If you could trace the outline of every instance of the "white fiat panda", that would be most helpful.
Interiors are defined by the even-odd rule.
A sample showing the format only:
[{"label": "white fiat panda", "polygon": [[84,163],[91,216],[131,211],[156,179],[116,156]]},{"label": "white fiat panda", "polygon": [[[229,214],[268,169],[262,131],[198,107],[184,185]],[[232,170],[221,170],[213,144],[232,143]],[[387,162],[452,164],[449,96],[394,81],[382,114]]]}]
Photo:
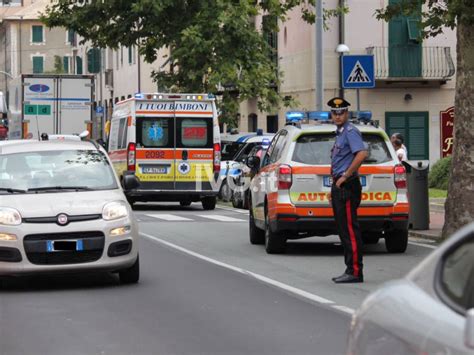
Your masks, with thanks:
[{"label": "white fiat panda", "polygon": [[136,283],[139,279],[138,231],[135,219],[110,162],[103,148],[92,142],[69,140],[36,141],[30,140],[20,140],[0,143],[0,277],[20,274],[78,272],[96,270],[118,272],[121,283]]}]

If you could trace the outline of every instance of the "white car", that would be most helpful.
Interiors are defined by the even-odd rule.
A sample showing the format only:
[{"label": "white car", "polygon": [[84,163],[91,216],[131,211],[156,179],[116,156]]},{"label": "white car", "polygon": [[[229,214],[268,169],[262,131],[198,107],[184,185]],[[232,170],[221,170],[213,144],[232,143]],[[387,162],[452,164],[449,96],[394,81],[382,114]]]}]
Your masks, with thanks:
[{"label": "white car", "polygon": [[[135,219],[110,162],[103,148],[92,142],[69,140],[48,141],[22,140],[0,143],[0,276],[46,273],[78,272],[96,270],[118,272],[122,283],[136,283],[139,279],[138,230]],[[127,180],[125,184],[132,184],[136,182]]]},{"label": "white car", "polygon": [[402,280],[394,281],[388,283],[367,297],[367,298],[353,316],[349,338],[347,354],[369,355],[374,354],[474,354],[474,223],[465,227],[445,242]]}]

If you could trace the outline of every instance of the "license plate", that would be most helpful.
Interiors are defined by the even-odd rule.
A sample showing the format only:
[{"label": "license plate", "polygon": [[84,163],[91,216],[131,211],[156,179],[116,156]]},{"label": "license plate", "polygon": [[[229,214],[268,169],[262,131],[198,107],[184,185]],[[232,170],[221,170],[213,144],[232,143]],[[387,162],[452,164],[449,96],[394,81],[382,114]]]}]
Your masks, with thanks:
[{"label": "license plate", "polygon": [[142,172],[145,174],[166,174],[167,172],[167,167],[142,167]]},{"label": "license plate", "polygon": [[[323,178],[323,182],[325,187],[331,187],[333,181],[332,176],[324,176]],[[366,176],[360,176],[359,179],[360,177],[361,186],[364,187],[366,186]]]},{"label": "license plate", "polygon": [[57,241],[48,240],[47,243],[47,252],[69,251],[82,251],[84,250],[83,241],[81,240],[73,240],[61,241],[55,240]]}]

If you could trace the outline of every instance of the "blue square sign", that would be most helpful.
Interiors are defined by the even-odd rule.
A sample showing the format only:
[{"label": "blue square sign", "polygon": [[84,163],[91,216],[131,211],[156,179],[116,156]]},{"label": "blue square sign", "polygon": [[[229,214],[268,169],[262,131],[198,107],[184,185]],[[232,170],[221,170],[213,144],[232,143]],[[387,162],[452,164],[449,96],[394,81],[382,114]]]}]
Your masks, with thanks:
[{"label": "blue square sign", "polygon": [[341,65],[342,67],[342,87],[348,89],[352,88],[356,89],[363,88],[375,88],[374,55],[347,55],[342,57]]}]

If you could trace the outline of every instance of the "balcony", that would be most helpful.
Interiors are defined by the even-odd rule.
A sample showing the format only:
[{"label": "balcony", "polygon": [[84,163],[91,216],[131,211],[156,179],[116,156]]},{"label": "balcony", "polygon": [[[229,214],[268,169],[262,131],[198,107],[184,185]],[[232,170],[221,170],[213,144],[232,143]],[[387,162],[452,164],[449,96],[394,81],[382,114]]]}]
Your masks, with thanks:
[{"label": "balcony", "polygon": [[455,68],[450,51],[450,47],[424,47],[417,45],[407,45],[405,46],[379,47],[369,47],[366,49],[368,54],[373,54],[375,62],[375,77],[377,86],[389,85],[393,86],[399,84],[406,86],[427,86],[425,85],[437,86],[445,84],[455,74]]}]

